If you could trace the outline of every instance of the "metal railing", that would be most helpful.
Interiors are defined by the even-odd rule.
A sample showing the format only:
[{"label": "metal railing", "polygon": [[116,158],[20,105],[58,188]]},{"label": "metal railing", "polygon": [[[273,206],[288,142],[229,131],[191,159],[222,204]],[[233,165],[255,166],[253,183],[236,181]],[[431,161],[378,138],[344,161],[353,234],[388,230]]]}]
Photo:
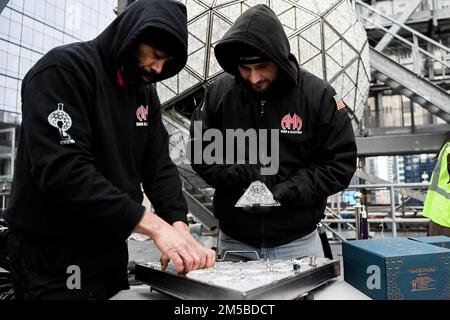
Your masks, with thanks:
[{"label": "metal railing", "polygon": [[[440,68],[443,74],[448,74],[450,69],[450,49],[444,45],[405,25],[386,15],[369,5],[359,0],[350,0],[353,5],[359,19],[367,29],[376,29],[384,34],[388,34],[394,40],[398,50],[399,45],[408,50],[412,59],[411,71],[424,78],[429,71],[424,69],[424,62],[429,61],[433,62],[427,67],[432,69]],[[394,52],[389,49],[385,48],[384,52],[394,59],[400,59],[399,52]],[[401,30],[398,32],[392,32],[390,26],[396,26]],[[434,66],[434,63],[438,63],[438,67]]]},{"label": "metal railing", "polygon": [[381,201],[385,202],[384,208],[380,208],[380,206],[370,205],[371,199],[366,199],[365,204],[367,205],[368,223],[389,224],[392,226],[392,236],[396,237],[401,223],[414,224],[428,224],[429,220],[421,215],[422,206],[410,206],[406,203],[412,198],[407,197],[405,198],[401,197],[401,191],[405,189],[411,189],[423,194],[429,188],[429,183],[393,183],[391,184],[368,184],[352,185],[344,191],[329,198],[328,202],[332,205],[327,207],[326,217],[322,222],[326,224],[337,224],[337,234],[341,231],[343,225],[350,230],[357,230],[356,226],[355,205],[351,204],[342,207],[342,200],[344,194],[360,191],[367,196],[368,192],[373,191],[377,192],[384,191],[388,191],[388,198],[384,200],[381,196]]},{"label": "metal railing", "polygon": [[[392,224],[392,236],[397,237],[399,227],[398,225],[403,223],[412,224],[429,224],[429,219],[421,216],[422,206],[409,206],[404,203],[411,198],[402,199],[400,196],[403,189],[412,189],[418,192],[424,192],[429,188],[429,183],[395,183],[393,184],[369,184],[351,185],[345,190],[328,198],[328,205],[326,209],[326,218],[321,221],[325,227],[341,240],[345,240],[341,233],[343,225],[347,229],[356,233],[358,229],[356,226],[355,205],[352,204],[342,205],[342,199],[345,199],[344,194],[360,191],[364,194],[370,191],[387,191],[389,196],[383,209],[379,209],[374,205],[370,205],[370,198],[369,201],[369,206],[366,206],[369,224]],[[2,210],[6,209],[10,193],[9,191],[4,191],[0,193],[2,206]],[[337,224],[337,229],[330,226],[332,224]],[[409,214],[413,213],[411,217],[404,217]],[[374,216],[384,216],[381,218],[374,218]],[[203,193],[200,189],[197,192]]]},{"label": "metal railing", "polygon": [[10,194],[10,192],[8,191],[2,191],[0,192],[1,202],[1,211],[5,210],[7,207]]}]

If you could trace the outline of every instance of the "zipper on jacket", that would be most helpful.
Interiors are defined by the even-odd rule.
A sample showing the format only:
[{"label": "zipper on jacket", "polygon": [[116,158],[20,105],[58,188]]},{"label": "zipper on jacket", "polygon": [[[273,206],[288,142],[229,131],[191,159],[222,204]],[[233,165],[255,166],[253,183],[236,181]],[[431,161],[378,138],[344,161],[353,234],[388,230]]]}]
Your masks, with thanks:
[{"label": "zipper on jacket", "polygon": [[261,104],[260,117],[263,118],[265,113],[265,106],[266,102],[265,100],[261,100]]}]

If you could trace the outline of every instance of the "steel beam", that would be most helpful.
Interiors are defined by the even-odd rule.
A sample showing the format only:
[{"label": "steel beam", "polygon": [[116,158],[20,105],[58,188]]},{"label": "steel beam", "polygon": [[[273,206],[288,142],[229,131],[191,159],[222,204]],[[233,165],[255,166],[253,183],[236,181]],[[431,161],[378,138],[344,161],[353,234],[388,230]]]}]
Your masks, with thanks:
[{"label": "steel beam", "polygon": [[401,16],[397,19],[395,20],[399,23],[394,25],[389,29],[389,33],[386,33],[376,46],[376,50],[382,51],[387,47],[394,36],[401,28],[400,24],[405,24],[406,22],[412,15],[417,9],[419,5],[424,1],[422,0],[414,0],[416,1],[411,1],[411,2],[408,7],[407,6]]},{"label": "steel beam", "polygon": [[213,216],[212,212],[208,209],[192,195],[185,190],[183,190],[183,194],[186,200],[188,207],[190,213],[204,226],[209,230],[212,231],[216,230],[218,227],[218,220]]},{"label": "steel beam", "polygon": [[406,96],[426,109],[430,112],[444,120],[450,124],[450,97],[449,93],[431,82],[419,77],[413,72],[402,66],[374,48],[370,47],[370,62],[371,66],[375,71],[373,74],[374,78],[384,83],[390,87],[399,90]]},{"label": "steel beam", "polygon": [[418,154],[437,153],[442,145],[442,144],[448,133],[442,132],[438,132],[434,133],[414,134],[386,135],[363,137],[357,137],[356,140],[358,151],[358,156],[363,157],[385,156],[394,155],[405,155]]}]

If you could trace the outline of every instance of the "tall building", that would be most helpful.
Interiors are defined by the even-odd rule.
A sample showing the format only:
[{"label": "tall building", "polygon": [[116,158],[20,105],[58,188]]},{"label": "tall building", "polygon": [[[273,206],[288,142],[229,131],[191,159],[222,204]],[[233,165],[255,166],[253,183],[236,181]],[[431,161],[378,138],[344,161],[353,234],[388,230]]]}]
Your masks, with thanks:
[{"label": "tall building", "polygon": [[[92,39],[102,31],[115,17],[114,9],[117,5],[117,0],[101,0],[97,1],[83,0],[11,0],[1,2],[0,13],[0,130],[1,151],[0,156],[0,178],[9,179],[12,175],[12,168],[15,131],[7,128],[20,125],[21,119],[21,103],[20,92],[22,80],[29,69],[46,53],[51,49],[64,44]],[[3,3],[7,4],[3,9]]]},{"label": "tall building", "polygon": [[428,155],[424,154],[419,156],[404,156],[404,167],[405,183],[418,183],[427,181],[428,182],[430,181],[433,170],[436,163],[433,160],[435,155]]},{"label": "tall building", "polygon": [[[448,27],[450,23],[450,0],[364,0],[371,8],[366,10],[360,7],[360,16],[370,22],[365,25],[369,40],[375,49],[386,33],[380,27],[388,29],[395,24],[389,19],[393,19],[408,27],[398,27],[397,37],[392,38],[381,50],[388,57],[402,66],[418,74],[420,78],[442,88],[445,92],[450,90],[450,71],[448,67],[450,60],[450,56],[446,54],[442,48],[436,47],[417,37],[417,33],[429,37],[439,44],[448,47],[450,42],[450,35]],[[445,120],[437,116],[407,96],[406,92],[401,88],[378,81],[375,76],[372,80],[367,107],[365,111],[364,126],[370,134],[404,135],[448,130],[448,125]],[[419,183],[429,181],[435,164],[433,160],[434,154],[410,154],[385,157],[376,157],[366,160],[366,171],[376,177],[395,183]],[[372,198],[379,202],[388,203],[390,199],[385,196],[383,191],[372,192]],[[412,205],[420,205],[420,201],[413,199],[407,202]],[[432,57],[440,57],[445,64],[435,62]],[[403,141],[405,144],[414,143],[412,139]],[[408,41],[412,44],[416,43],[417,47],[407,45]],[[398,192],[395,199],[400,199]],[[414,50],[422,50],[420,54]],[[426,48],[426,54],[422,54]],[[382,201],[385,197],[388,201]]]}]

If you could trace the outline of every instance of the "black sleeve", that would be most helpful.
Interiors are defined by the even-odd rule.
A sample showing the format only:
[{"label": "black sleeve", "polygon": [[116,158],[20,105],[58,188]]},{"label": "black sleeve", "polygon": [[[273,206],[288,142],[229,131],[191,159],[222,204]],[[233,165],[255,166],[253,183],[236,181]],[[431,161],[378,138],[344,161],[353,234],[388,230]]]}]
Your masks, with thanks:
[{"label": "black sleeve", "polygon": [[[191,121],[190,136],[191,136],[188,148],[191,165],[195,172],[208,184],[215,189],[219,188],[225,184],[220,174],[225,169],[230,167],[230,165],[220,164],[207,164],[204,162],[203,153],[207,144],[202,138],[205,131],[212,129],[220,130],[219,111],[217,111],[218,106],[213,102],[211,100],[211,91],[214,89],[212,85],[207,91],[203,102],[193,113]],[[199,126],[199,125],[201,125],[201,131]]]},{"label": "black sleeve", "polygon": [[322,99],[319,116],[317,120],[317,130],[314,142],[314,150],[309,167],[298,169],[290,179],[294,181],[300,193],[300,203],[307,205],[322,201],[328,197],[348,187],[356,169],[357,159],[357,150],[354,133],[349,115],[345,108],[338,110],[337,104],[335,99],[336,93],[333,88],[328,87]]},{"label": "black sleeve", "polygon": [[150,144],[147,148],[146,157],[143,162],[146,163],[145,174],[143,180],[143,186],[145,192],[155,209],[156,214],[170,224],[179,221],[184,221],[187,225],[187,215],[188,211],[187,206],[182,190],[181,182],[177,168],[171,159],[169,153],[169,138],[168,133],[163,124],[162,119],[160,103],[155,93],[153,96],[157,103],[149,125],[149,138]]},{"label": "black sleeve", "polygon": [[[38,186],[45,195],[55,203],[66,206],[79,215],[73,220],[83,220],[91,226],[109,230],[112,236],[120,240],[125,240],[131,233],[142,217],[144,212],[145,208],[131,199],[126,193],[112,185],[97,169],[95,165],[96,160],[91,149],[93,140],[90,114],[92,93],[70,70],[60,66],[45,69],[37,74],[23,86],[23,130],[24,136],[22,140],[26,145],[30,158],[32,176]],[[58,129],[51,120],[49,116],[58,109],[58,104],[70,118],[71,126],[67,132],[72,140],[72,144],[61,144],[62,138]]]}]

